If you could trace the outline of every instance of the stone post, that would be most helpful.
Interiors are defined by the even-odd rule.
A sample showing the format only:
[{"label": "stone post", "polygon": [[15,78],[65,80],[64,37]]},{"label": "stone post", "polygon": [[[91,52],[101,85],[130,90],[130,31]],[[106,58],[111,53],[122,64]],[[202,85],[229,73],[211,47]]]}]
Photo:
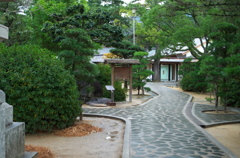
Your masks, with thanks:
[{"label": "stone post", "polygon": [[5,94],[1,89],[0,92],[0,158],[5,158],[5,110],[2,105],[4,102],[5,104]]}]

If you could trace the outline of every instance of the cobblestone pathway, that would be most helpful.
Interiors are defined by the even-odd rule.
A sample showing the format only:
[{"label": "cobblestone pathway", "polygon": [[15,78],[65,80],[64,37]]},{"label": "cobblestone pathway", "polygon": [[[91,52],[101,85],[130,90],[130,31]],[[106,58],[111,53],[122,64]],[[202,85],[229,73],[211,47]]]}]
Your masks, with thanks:
[{"label": "cobblestone pathway", "polygon": [[131,146],[131,157],[134,158],[222,158],[229,157],[214,144],[202,133],[192,124],[185,118],[182,112],[183,109],[190,97],[190,96],[184,93],[179,92],[166,87],[160,86],[156,83],[149,83],[148,86],[160,95],[140,106],[133,107],[104,109],[92,108],[85,108],[84,111],[86,113],[103,114],[127,118],[131,120],[132,125]]}]

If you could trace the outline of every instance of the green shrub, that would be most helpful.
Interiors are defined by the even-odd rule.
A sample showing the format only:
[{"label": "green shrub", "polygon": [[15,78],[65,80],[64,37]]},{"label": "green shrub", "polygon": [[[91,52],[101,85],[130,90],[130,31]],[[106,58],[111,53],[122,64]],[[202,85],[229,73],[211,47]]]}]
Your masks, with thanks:
[{"label": "green shrub", "polygon": [[67,127],[73,124],[77,116],[81,112],[80,103],[78,99],[79,95],[74,77],[66,70],[64,68],[62,63],[55,57],[51,56],[49,51],[33,45],[19,46],[15,46],[7,48],[2,44],[0,44],[0,87],[6,94],[8,103],[14,106],[14,121],[22,122],[26,122],[26,131],[32,133],[40,131],[51,131],[55,128],[60,129]]},{"label": "green shrub", "polygon": [[111,67],[109,65],[103,64],[99,64],[97,65],[100,72],[99,74],[96,78],[96,80],[98,80],[103,86],[108,85],[112,84],[111,83]]},{"label": "green shrub", "polygon": [[188,91],[201,92],[205,92],[207,89],[208,84],[206,81],[206,76],[199,74],[200,67],[201,61],[200,59],[198,62],[191,62],[192,58],[186,58],[183,63],[183,64],[180,68],[179,74],[183,76],[182,80],[180,81],[180,85],[183,90]]},{"label": "green shrub", "polygon": [[[126,99],[126,90],[122,88],[122,83],[119,81],[115,81],[114,86],[115,90],[114,93],[114,101],[125,101]],[[103,91],[103,96],[107,98],[111,98],[111,93],[108,89],[107,91],[105,87]]]},{"label": "green shrub", "polygon": [[205,82],[205,77],[204,77],[200,75],[194,71],[189,73],[188,73],[184,75],[183,79],[180,81],[180,85],[183,90],[186,91],[203,92],[205,92],[207,88],[207,84],[208,85],[206,81]]}]

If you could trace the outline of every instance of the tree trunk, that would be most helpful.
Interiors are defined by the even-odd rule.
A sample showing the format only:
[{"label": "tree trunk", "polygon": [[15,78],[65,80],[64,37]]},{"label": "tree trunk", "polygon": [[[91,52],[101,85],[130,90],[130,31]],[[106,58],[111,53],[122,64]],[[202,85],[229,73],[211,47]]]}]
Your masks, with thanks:
[{"label": "tree trunk", "polygon": [[145,95],[144,88],[143,86],[142,89],[142,95]]},{"label": "tree trunk", "polygon": [[160,59],[154,59],[154,71],[153,78],[153,82],[160,82],[160,66],[159,68]]},{"label": "tree trunk", "polygon": [[227,95],[224,96],[224,112],[227,113],[227,107],[228,95],[229,91],[228,93],[228,86],[225,84],[230,82],[227,82],[227,80],[225,77],[224,79],[224,91],[225,91]]},{"label": "tree trunk", "polygon": [[219,101],[218,92],[218,85],[216,85],[215,92],[215,101],[216,99],[215,104],[215,108],[217,114],[218,112],[218,99]]}]

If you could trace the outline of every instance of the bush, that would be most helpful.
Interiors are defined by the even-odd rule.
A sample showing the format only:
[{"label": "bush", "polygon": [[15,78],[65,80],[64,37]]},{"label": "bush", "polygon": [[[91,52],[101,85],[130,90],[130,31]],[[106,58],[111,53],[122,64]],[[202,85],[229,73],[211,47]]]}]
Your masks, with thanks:
[{"label": "bush", "polygon": [[[115,81],[114,86],[115,90],[114,93],[114,101],[125,101],[126,99],[126,90],[122,88],[122,83],[119,81]],[[111,98],[111,93],[108,89],[107,91],[105,87],[103,91],[103,96],[107,98]]]},{"label": "bush", "polygon": [[0,87],[6,94],[8,103],[14,106],[14,121],[22,122],[26,122],[26,131],[32,133],[39,131],[51,131],[55,128],[60,129],[65,128],[73,124],[77,116],[81,112],[80,103],[78,99],[79,95],[74,77],[66,70],[64,68],[62,63],[55,57],[51,56],[49,51],[33,45],[19,46],[15,46],[7,48],[2,44],[0,44],[0,74],[1,78],[0,83]]},{"label": "bush", "polygon": [[207,89],[208,84],[206,81],[206,76],[202,75],[199,74],[200,68],[201,60],[195,63],[196,62],[191,62],[192,58],[188,58],[184,60],[183,64],[180,68],[179,74],[184,76],[183,77],[181,81],[180,80],[180,85],[183,90],[188,91],[201,92],[205,92]]},{"label": "bush", "polygon": [[111,67],[109,65],[103,64],[99,64],[97,65],[100,72],[99,74],[96,78],[96,80],[98,80],[103,86],[108,85],[112,84],[111,83]]},{"label": "bush", "polygon": [[207,88],[207,84],[208,85],[206,81],[205,82],[205,77],[203,77],[199,75],[195,72],[194,71],[189,73],[188,73],[184,75],[183,79],[180,81],[180,85],[183,90],[186,91],[203,92],[205,92]]}]

